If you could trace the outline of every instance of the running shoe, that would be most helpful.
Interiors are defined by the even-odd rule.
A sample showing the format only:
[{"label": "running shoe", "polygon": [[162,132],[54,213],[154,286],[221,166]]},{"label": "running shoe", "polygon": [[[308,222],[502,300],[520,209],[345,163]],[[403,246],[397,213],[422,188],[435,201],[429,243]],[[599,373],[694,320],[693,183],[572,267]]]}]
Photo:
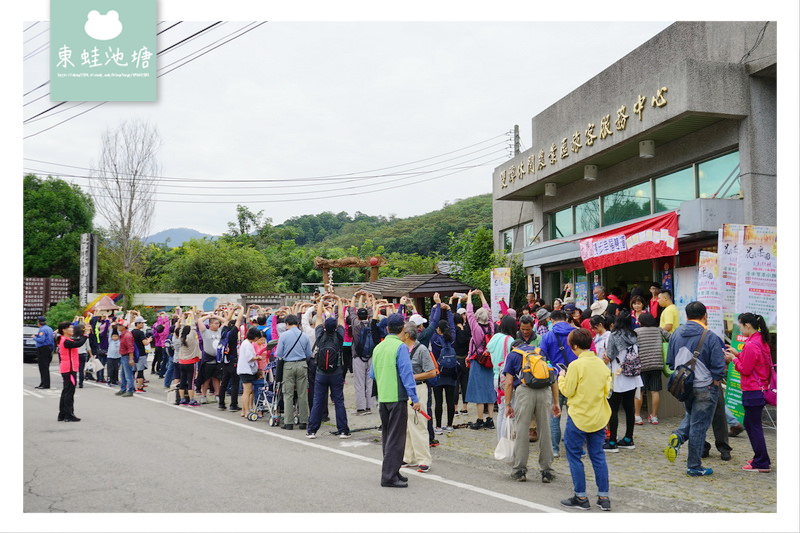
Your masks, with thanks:
[{"label": "running shoe", "polygon": [[581,509],[584,510],[590,510],[590,504],[588,498],[584,497],[580,498],[574,495],[572,497],[561,501],[560,504],[566,507]]}]

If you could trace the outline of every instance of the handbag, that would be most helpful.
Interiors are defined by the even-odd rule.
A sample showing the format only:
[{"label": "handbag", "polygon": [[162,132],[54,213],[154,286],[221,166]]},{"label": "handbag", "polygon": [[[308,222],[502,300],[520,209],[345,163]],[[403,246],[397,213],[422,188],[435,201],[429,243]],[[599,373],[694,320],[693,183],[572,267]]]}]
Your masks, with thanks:
[{"label": "handbag", "polygon": [[504,462],[508,464],[513,464],[514,460],[514,448],[516,435],[515,426],[515,419],[511,418],[506,418],[503,432],[494,451],[494,456],[496,460]]}]

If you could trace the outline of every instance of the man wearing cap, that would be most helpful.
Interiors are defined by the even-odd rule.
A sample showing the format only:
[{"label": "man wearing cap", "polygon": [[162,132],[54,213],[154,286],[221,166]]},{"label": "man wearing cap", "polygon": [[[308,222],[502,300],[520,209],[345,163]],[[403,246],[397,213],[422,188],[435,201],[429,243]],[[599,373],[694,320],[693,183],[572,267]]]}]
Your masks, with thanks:
[{"label": "man wearing cap", "polygon": [[134,328],[131,332],[135,345],[134,358],[136,365],[137,374],[135,384],[135,390],[140,393],[144,393],[144,371],[147,367],[147,359],[146,346],[150,344],[151,338],[147,337],[144,331],[146,321],[142,316],[137,314],[134,320]]},{"label": "man wearing cap", "polygon": [[[316,341],[316,346],[328,346],[331,339],[338,348],[339,364],[330,372],[324,372],[318,366],[315,378],[313,406],[308,421],[306,437],[314,439],[320,427],[327,402],[328,390],[334,405],[338,435],[340,439],[350,438],[350,433],[344,401],[344,372],[342,355],[344,338],[344,309],[341,298],[337,295],[326,295],[336,299],[338,316],[325,319],[323,324],[317,325],[315,329]],[[317,312],[316,316],[322,318],[324,314],[323,297],[317,304]]]},{"label": "man wearing cap", "polygon": [[376,346],[373,355],[373,365],[371,373],[377,384],[379,408],[382,425],[382,445],[383,457],[381,479],[381,486],[399,488],[408,487],[407,478],[400,473],[405,447],[407,423],[407,406],[410,398],[413,410],[420,411],[421,407],[416,391],[416,384],[414,379],[408,347],[401,341],[398,335],[402,332],[405,322],[401,314],[393,313],[387,319],[387,335],[381,343]]},{"label": "man wearing cap", "polygon": [[119,351],[121,356],[120,363],[122,371],[120,382],[120,390],[115,394],[124,397],[129,397],[133,396],[134,390],[134,385],[133,370],[136,364],[134,357],[135,346],[133,335],[128,329],[129,323],[123,319],[117,320],[117,327],[120,337]]},{"label": "man wearing cap", "polygon": [[46,317],[40,316],[37,320],[39,327],[38,333],[33,337],[37,348],[37,357],[40,376],[40,384],[35,388],[42,389],[50,389],[50,378],[49,367],[52,361],[52,356],[54,349],[54,339],[53,330],[46,323]]}]

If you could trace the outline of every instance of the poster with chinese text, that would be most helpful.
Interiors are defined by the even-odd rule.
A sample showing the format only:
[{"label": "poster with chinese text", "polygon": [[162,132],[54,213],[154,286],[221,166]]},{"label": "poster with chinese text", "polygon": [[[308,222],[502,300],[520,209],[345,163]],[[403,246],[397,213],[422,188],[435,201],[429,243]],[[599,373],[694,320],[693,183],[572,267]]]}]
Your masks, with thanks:
[{"label": "poster with chinese text", "polygon": [[494,268],[491,273],[490,291],[491,289],[490,303],[492,311],[492,317],[494,321],[500,318],[500,310],[499,301],[502,297],[506,303],[511,307],[510,296],[511,268]]},{"label": "poster with chinese text", "polygon": [[724,338],[724,327],[722,303],[722,297],[719,287],[718,254],[705,251],[700,251],[698,267],[697,300],[701,302],[706,306],[708,326],[710,330],[717,334],[720,338]]},{"label": "poster with chinese text", "polygon": [[777,236],[776,227],[746,225],[743,231],[738,252],[738,259],[735,292],[736,296],[735,309],[735,315],[746,312],[759,314],[764,317],[768,327],[772,330],[776,328],[777,316]]}]

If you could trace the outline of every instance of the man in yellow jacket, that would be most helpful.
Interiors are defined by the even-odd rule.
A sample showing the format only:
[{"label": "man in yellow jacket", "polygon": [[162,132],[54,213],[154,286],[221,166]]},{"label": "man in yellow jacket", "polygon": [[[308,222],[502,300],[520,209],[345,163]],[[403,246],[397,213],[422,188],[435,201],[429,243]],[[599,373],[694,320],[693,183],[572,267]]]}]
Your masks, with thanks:
[{"label": "man in yellow jacket", "polygon": [[612,413],[607,399],[612,383],[610,370],[590,349],[592,340],[591,335],[587,330],[580,328],[571,331],[567,340],[569,345],[578,358],[569,365],[569,371],[562,371],[558,380],[559,391],[567,398],[568,412],[564,441],[575,494],[570,498],[560,501],[563,506],[588,510],[590,505],[586,492],[585,475],[581,455],[585,443],[593,467],[598,490],[597,506],[604,511],[610,511],[608,470],[602,446],[605,438],[605,428]]}]

